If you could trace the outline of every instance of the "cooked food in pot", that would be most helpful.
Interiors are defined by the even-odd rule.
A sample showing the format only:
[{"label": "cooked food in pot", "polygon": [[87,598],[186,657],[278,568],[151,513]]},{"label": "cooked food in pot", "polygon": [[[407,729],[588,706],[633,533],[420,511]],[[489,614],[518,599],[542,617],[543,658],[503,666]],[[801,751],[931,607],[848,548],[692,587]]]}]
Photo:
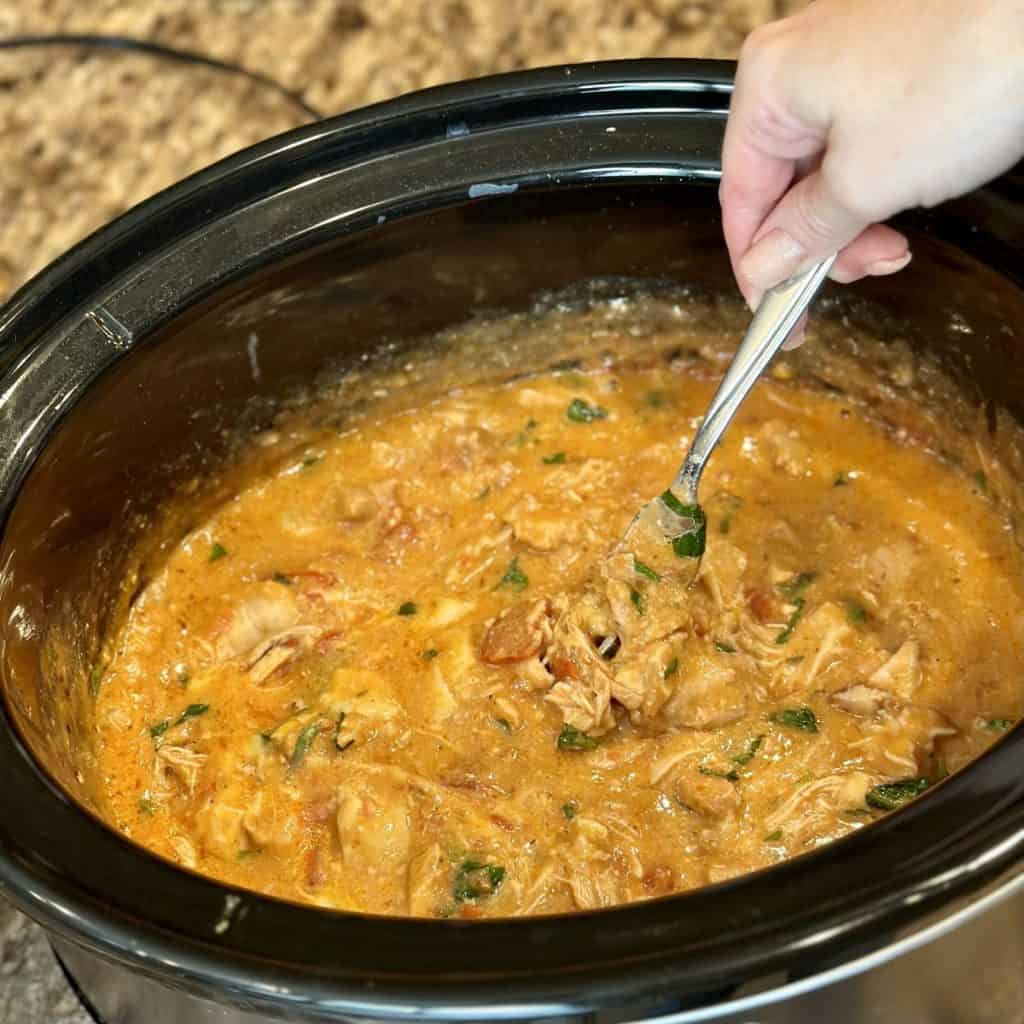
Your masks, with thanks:
[{"label": "cooked food in pot", "polygon": [[955,388],[896,339],[883,346],[833,318],[756,389],[704,476],[708,546],[685,601],[665,600],[659,572],[638,560],[616,567],[600,608],[580,600],[581,589],[637,508],[671,480],[734,344],[744,315],[726,304],[675,294],[570,304],[471,326],[355,374],[253,438],[218,482],[221,503],[170,544],[163,570],[142,585],[97,674],[95,723],[106,814],[128,837],[190,869],[286,899],[380,914],[473,917],[570,912],[661,896],[752,872],[846,835],[914,798],[980,753],[1014,722],[1023,702],[1018,653],[1024,640],[1024,578],[1010,510],[1018,496],[986,433],[954,429]]}]

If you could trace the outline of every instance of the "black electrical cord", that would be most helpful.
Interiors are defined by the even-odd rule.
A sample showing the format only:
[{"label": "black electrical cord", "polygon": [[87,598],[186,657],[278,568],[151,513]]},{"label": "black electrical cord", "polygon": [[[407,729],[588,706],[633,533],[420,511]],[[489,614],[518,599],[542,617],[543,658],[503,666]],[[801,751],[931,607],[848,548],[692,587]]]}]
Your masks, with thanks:
[{"label": "black electrical cord", "polygon": [[321,120],[324,115],[309,103],[301,93],[290,89],[268,75],[233,63],[190,51],[179,49],[151,41],[116,35],[88,34],[46,34],[0,38],[0,50],[35,47],[80,47],[131,52],[180,63],[196,65],[244,77],[274,90],[314,120]]}]

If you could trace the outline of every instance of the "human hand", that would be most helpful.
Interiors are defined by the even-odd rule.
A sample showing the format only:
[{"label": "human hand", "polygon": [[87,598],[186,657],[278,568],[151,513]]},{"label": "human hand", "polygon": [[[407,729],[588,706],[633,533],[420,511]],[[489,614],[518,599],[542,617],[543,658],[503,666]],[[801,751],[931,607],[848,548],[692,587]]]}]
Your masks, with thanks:
[{"label": "human hand", "polygon": [[906,208],[933,205],[977,187],[1011,167],[1024,153],[1024,0],[818,0],[797,15],[759,28],[747,39],[741,54],[725,137],[720,195],[725,239],[740,290],[753,309],[766,289],[835,252],[840,253],[830,276],[840,283],[901,270],[911,259],[906,237],[879,222]]}]

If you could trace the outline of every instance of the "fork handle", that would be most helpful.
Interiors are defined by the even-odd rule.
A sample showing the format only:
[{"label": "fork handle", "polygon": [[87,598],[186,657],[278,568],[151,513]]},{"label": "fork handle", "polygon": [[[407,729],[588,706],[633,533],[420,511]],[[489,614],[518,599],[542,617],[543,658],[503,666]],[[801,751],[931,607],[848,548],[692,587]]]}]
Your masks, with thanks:
[{"label": "fork handle", "polygon": [[709,458],[744,399],[789,335],[819,290],[835,260],[833,255],[802,273],[788,279],[765,293],[697,432],[672,487],[685,504],[695,504],[699,480]]}]

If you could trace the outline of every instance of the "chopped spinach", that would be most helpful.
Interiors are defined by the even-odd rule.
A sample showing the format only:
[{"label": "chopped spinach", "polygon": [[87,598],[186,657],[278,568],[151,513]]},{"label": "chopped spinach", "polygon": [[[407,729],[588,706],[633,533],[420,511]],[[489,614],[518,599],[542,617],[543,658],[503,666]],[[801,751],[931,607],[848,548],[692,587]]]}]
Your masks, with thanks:
[{"label": "chopped spinach", "polygon": [[104,672],[103,668],[99,666],[95,666],[90,672],[88,678],[88,690],[90,695],[94,698],[98,696],[102,682]]},{"label": "chopped spinach", "polygon": [[439,655],[439,650],[432,648],[423,651],[422,656],[423,660],[427,661],[431,661]]},{"label": "chopped spinach", "polygon": [[869,807],[886,811],[896,809],[906,804],[925,791],[930,785],[929,780],[924,778],[911,778],[890,783],[880,784],[869,790],[866,796],[866,803]]},{"label": "chopped spinach", "polygon": [[566,819],[571,821],[575,817],[576,811],[575,805],[571,802],[562,805],[561,812]]},{"label": "chopped spinach", "polygon": [[806,707],[785,709],[772,713],[769,717],[770,721],[788,728],[815,734],[818,730],[817,718],[813,710]]},{"label": "chopped spinach", "polygon": [[643,595],[635,588],[630,587],[630,600],[634,607],[638,615],[643,616],[645,613],[645,603]]},{"label": "chopped spinach", "polygon": [[763,743],[765,736],[762,734],[755,737],[750,743],[747,749],[744,753],[737,755],[732,758],[733,762],[741,766],[748,764],[755,756]]},{"label": "chopped spinach", "polygon": [[775,638],[776,644],[783,644],[789,641],[804,612],[806,603],[804,598],[800,597],[795,597],[791,602],[794,606],[794,610],[791,614],[784,628],[779,632]]},{"label": "chopped spinach", "polygon": [[491,488],[489,484],[480,491],[476,497],[476,500],[483,500],[491,493]]},{"label": "chopped spinach", "polygon": [[847,600],[846,607],[847,618],[850,623],[855,624],[860,624],[866,621],[868,617],[868,613],[864,606],[853,600]]},{"label": "chopped spinach", "polygon": [[140,812],[148,816],[152,816],[156,810],[156,806],[150,797],[141,797],[138,802],[138,807]]},{"label": "chopped spinach", "polygon": [[528,577],[520,568],[518,562],[518,555],[511,560],[508,568],[498,583],[498,587],[507,586],[517,590],[521,590],[527,587],[529,583]]},{"label": "chopped spinach", "polygon": [[716,770],[703,765],[699,767],[699,772],[703,775],[723,779],[734,782],[738,781],[740,777],[738,773],[734,768],[727,771]]},{"label": "chopped spinach", "polygon": [[238,852],[237,857],[238,860],[246,860],[259,855],[263,852],[262,848],[255,847],[253,848],[244,849]]},{"label": "chopped spinach", "polygon": [[1011,718],[993,718],[986,721],[984,726],[986,731],[995,732],[1002,732],[1008,730],[1015,724],[1016,720]]},{"label": "chopped spinach", "polygon": [[165,733],[191,719],[205,714],[209,709],[209,705],[197,703],[189,705],[175,720],[168,719],[151,727],[149,731],[151,736],[155,739],[162,737]]},{"label": "chopped spinach", "polygon": [[676,674],[679,668],[679,661],[677,657],[673,657],[666,666],[663,673],[663,679],[667,680],[668,679]]},{"label": "chopped spinach", "polygon": [[219,541],[212,543],[208,557],[208,562],[214,562],[229,555],[227,550]]},{"label": "chopped spinach", "polygon": [[981,470],[977,470],[972,476],[980,491],[986,494],[988,493],[988,484],[987,475]]},{"label": "chopped spinach", "polygon": [[453,898],[456,903],[476,900],[492,896],[498,891],[505,877],[506,872],[504,867],[470,860],[465,860],[456,871],[452,891]]},{"label": "chopped spinach", "polygon": [[698,504],[683,504],[669,488],[660,495],[661,502],[679,517],[690,520],[693,525],[674,538],[672,542],[673,550],[677,557],[700,557],[704,552],[706,545],[706,516],[703,508]]},{"label": "chopped spinach", "polygon": [[777,588],[783,595],[788,600],[795,603],[795,599],[799,597],[816,579],[816,573],[810,572],[801,572],[785,582],[777,584]]},{"label": "chopped spinach", "polygon": [[[299,734],[292,752],[290,760],[290,767],[295,768],[299,766],[307,754],[309,749],[319,732],[321,727],[320,719],[315,719],[306,726]],[[344,719],[343,713],[339,721],[339,727]]]},{"label": "chopped spinach", "polygon": [[713,641],[715,649],[720,652],[730,654],[736,653],[736,648],[732,645],[726,642],[717,639]]},{"label": "chopped spinach", "polygon": [[608,417],[608,410],[598,405],[591,405],[581,398],[574,398],[570,403],[566,411],[566,415],[569,420],[578,423],[588,424]]},{"label": "chopped spinach", "polygon": [[844,471],[839,471],[835,477],[833,485],[835,487],[839,487],[847,485],[850,481],[848,474]]},{"label": "chopped spinach", "polygon": [[399,606],[397,613],[399,616],[410,617],[417,614],[418,608],[415,602],[410,601],[406,601]]},{"label": "chopped spinach", "polygon": [[783,834],[781,830],[775,830],[775,831],[765,836],[763,841],[767,843],[778,842],[783,838]]},{"label": "chopped spinach", "polygon": [[303,469],[307,469],[315,465],[321,460],[322,456],[311,453],[303,457],[302,464]]},{"label": "chopped spinach", "polygon": [[641,575],[654,582],[659,582],[661,578],[660,574],[653,569],[642,562],[634,556],[634,569],[637,574]]},{"label": "chopped spinach", "polygon": [[668,399],[664,392],[660,391],[650,391],[645,394],[644,400],[646,405],[652,408],[662,408],[668,404]]},{"label": "chopped spinach", "polygon": [[513,730],[510,722],[505,717],[495,717],[493,720],[496,727],[501,731],[510,736]]},{"label": "chopped spinach", "polygon": [[557,740],[558,749],[564,751],[590,751],[597,747],[598,741],[584,732],[578,730],[565,723]]},{"label": "chopped spinach", "polygon": [[563,450],[549,455],[542,457],[542,462],[547,465],[556,465],[565,463],[567,459],[567,455]]},{"label": "chopped spinach", "polygon": [[286,586],[290,586],[293,582],[291,578],[285,574],[275,570],[272,577],[272,580],[277,583]]}]

